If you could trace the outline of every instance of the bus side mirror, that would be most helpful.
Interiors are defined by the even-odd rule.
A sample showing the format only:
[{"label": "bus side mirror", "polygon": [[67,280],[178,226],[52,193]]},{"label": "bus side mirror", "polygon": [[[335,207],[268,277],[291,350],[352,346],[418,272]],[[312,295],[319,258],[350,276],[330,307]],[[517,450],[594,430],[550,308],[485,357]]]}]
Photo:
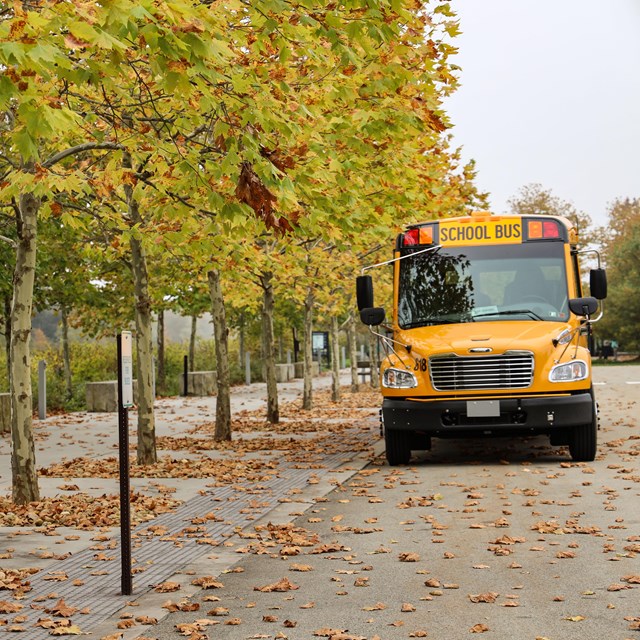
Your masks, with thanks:
[{"label": "bus side mirror", "polygon": [[373,284],[371,276],[366,275],[356,277],[356,293],[358,310],[360,311],[374,307],[374,301]]},{"label": "bus side mirror", "polygon": [[569,299],[569,308],[575,315],[582,316],[589,316],[596,312],[598,306],[598,302],[595,297],[585,297],[581,298]]},{"label": "bus side mirror", "polygon": [[385,312],[383,308],[374,308],[367,308],[360,310],[360,316],[361,320],[365,325],[370,326],[376,326],[382,324],[385,318]]},{"label": "bus side mirror", "polygon": [[607,285],[606,272],[603,268],[590,269],[590,292],[592,296],[599,300],[604,300],[607,296]]}]

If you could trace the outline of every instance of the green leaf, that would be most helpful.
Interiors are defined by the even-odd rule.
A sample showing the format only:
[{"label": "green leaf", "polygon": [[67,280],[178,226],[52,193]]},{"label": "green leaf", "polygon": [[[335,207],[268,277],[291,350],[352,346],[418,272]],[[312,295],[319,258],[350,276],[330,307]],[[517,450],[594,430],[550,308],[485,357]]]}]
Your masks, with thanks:
[{"label": "green leaf", "polygon": [[13,142],[24,162],[38,159],[38,147],[36,141],[26,128],[22,128],[13,134]]}]

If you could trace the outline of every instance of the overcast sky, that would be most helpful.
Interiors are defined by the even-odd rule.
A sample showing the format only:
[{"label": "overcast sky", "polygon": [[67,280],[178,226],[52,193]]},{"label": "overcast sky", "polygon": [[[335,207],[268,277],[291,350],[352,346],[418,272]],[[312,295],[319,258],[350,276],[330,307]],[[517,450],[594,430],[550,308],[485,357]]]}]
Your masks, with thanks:
[{"label": "overcast sky", "polygon": [[460,53],[452,60],[461,67],[461,88],[444,104],[453,124],[454,146],[462,146],[464,159],[476,159],[479,188],[490,193],[491,209],[498,214],[507,210],[507,202],[523,185],[537,182],[590,215],[596,224],[605,224],[607,204],[619,197],[640,197],[640,0],[451,0],[464,33],[454,40]]}]

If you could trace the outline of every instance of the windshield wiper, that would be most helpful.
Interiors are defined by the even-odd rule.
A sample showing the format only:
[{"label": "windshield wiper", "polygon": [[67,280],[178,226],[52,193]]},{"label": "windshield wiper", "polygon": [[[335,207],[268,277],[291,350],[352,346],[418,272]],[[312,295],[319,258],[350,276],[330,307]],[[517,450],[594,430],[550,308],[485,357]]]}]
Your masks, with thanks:
[{"label": "windshield wiper", "polygon": [[472,315],[473,319],[490,316],[503,315],[517,315],[526,314],[536,320],[544,321],[544,319],[533,311],[529,309],[522,309],[518,310],[509,310],[497,311],[488,313],[476,314]]},{"label": "windshield wiper", "polygon": [[408,323],[401,325],[401,329],[407,329],[419,327],[423,326],[427,326],[443,324],[454,324],[468,322],[468,320],[462,319],[455,320],[451,319],[426,319]]}]

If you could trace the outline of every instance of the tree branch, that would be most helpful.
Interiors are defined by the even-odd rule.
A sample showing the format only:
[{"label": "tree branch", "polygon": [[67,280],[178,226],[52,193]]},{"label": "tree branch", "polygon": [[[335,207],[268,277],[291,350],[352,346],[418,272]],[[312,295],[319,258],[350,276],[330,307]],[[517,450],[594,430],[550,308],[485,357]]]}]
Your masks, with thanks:
[{"label": "tree branch", "polygon": [[12,248],[16,249],[17,247],[17,243],[13,240],[10,238],[0,235],[0,241],[2,241],[9,244]]},{"label": "tree branch", "polygon": [[92,142],[90,143],[84,143],[70,148],[53,155],[41,165],[46,168],[48,168],[67,157],[75,154],[98,149],[120,150],[124,148],[122,144],[110,142],[96,143]]}]

